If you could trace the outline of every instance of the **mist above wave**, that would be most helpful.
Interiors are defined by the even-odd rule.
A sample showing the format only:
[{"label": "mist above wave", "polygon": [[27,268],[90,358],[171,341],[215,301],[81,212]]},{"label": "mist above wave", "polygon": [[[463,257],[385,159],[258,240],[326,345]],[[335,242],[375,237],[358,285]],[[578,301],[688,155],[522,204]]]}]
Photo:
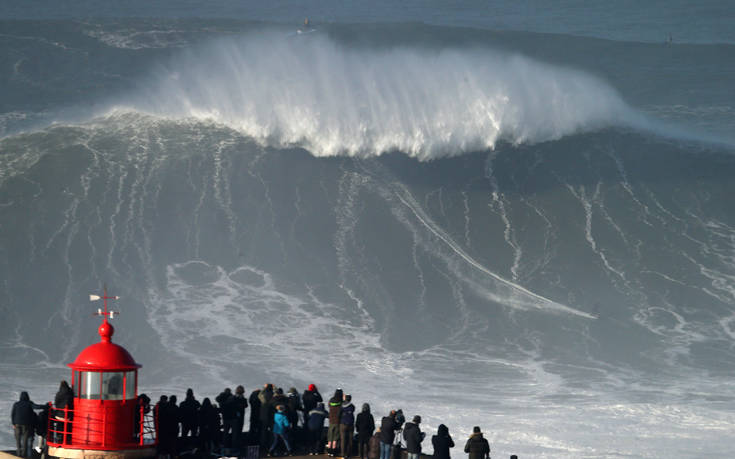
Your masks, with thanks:
[{"label": "mist above wave", "polygon": [[547,65],[524,57],[481,48],[433,50],[403,47],[379,50],[343,46],[318,33],[290,36],[271,33],[214,41],[197,48],[187,50],[156,70],[142,92],[121,105],[165,117],[202,119],[225,124],[266,145],[277,147],[300,146],[317,156],[345,155],[368,156],[399,150],[422,160],[493,148],[500,139],[517,145],[557,139],[569,134],[622,123],[635,116],[610,86],[583,72]]}]

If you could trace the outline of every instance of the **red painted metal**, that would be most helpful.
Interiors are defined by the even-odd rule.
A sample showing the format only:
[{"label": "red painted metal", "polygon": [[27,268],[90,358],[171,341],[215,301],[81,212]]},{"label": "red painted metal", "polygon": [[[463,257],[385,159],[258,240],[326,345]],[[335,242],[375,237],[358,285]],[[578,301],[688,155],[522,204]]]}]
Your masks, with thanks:
[{"label": "red painted metal", "polygon": [[82,351],[74,362],[67,365],[75,371],[120,371],[133,370],[141,367],[123,347],[112,342],[111,338],[114,333],[114,328],[104,317],[102,325],[97,329],[102,341],[89,346]]},{"label": "red painted metal", "polygon": [[[64,415],[56,419],[49,417],[47,441],[49,446],[73,449],[84,449],[110,451],[119,450],[129,450],[139,448],[148,448],[157,444],[157,440],[154,417],[152,413],[145,413],[143,407],[136,411],[140,426],[135,437],[126,442],[119,442],[117,439],[115,444],[110,443],[110,429],[114,429],[114,413],[97,411],[98,416],[101,412],[104,419],[97,419],[97,425],[89,412],[85,414],[77,409],[57,409],[51,405],[51,413],[55,410],[63,411]],[[75,423],[84,423],[89,431],[82,431],[73,427]],[[92,440],[96,437],[100,440],[96,443]]]},{"label": "red painted metal", "polygon": [[104,295],[98,298],[105,300],[104,311],[100,310],[97,314],[103,316],[103,321],[97,330],[102,340],[85,348],[69,366],[72,370],[72,385],[75,395],[73,409],[59,409],[51,408],[54,415],[49,417],[48,445],[58,447],[80,449],[112,451],[151,447],[158,442],[153,417],[144,412],[144,408],[137,405],[138,369],[141,367],[125,349],[111,341],[115,329],[106,319],[114,316],[114,312],[107,310],[107,300],[118,298],[107,296],[106,288]]}]

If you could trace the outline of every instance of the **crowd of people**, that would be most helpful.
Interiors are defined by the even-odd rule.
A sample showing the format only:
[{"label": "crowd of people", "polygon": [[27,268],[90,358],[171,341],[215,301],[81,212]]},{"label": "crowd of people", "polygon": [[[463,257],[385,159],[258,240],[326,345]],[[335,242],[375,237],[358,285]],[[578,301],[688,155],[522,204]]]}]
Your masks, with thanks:
[{"label": "crowd of people", "polygon": [[[11,412],[11,420],[16,441],[16,456],[31,458],[36,435],[40,440],[36,448],[39,452],[45,449],[50,415],[53,422],[53,429],[57,432],[54,436],[53,441],[60,443],[68,425],[65,421],[73,407],[73,391],[66,381],[62,381],[55,397],[52,412],[49,404],[37,404],[30,400],[29,394],[25,391],[21,392],[19,400],[13,404]],[[70,434],[66,434],[69,439]]]},{"label": "crowd of people", "polygon": [[[245,447],[257,445],[267,456],[305,454],[312,455],[326,454],[332,457],[370,459],[400,459],[404,449],[408,459],[419,459],[426,434],[421,429],[421,416],[417,415],[407,422],[402,410],[392,410],[377,423],[368,404],[364,402],[357,413],[350,394],[345,394],[342,389],[336,389],[332,397],[325,401],[315,385],[311,384],[302,394],[292,387],[286,392],[272,384],[267,384],[253,391],[246,397],[244,386],[237,386],[234,393],[228,387],[212,400],[206,396],[201,402],[197,400],[192,389],[187,390],[185,398],[179,404],[176,395],[162,395],[154,407],[146,394],[140,394],[137,401],[140,412],[152,413],[158,438],[158,454],[161,459],[173,459],[186,454],[208,454],[226,456],[246,456]],[[24,391],[12,408],[12,420],[16,436],[18,457],[30,457],[34,432],[44,437],[48,420],[48,405],[38,405],[30,401],[28,394]],[[447,427],[442,423],[431,439],[435,459],[450,459],[450,451],[455,445]],[[479,427],[475,427],[464,448],[470,459],[489,459],[490,448]],[[72,408],[73,394],[70,387],[62,383],[53,408]],[[244,431],[246,415],[249,407],[249,429]],[[40,416],[35,413],[36,409],[42,409]]]}]

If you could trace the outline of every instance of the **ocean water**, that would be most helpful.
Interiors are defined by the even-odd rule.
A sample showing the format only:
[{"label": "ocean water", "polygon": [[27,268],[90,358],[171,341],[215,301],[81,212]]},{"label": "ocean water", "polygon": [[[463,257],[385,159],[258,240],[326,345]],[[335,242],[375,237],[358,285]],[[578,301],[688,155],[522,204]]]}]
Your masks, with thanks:
[{"label": "ocean water", "polygon": [[[495,457],[677,458],[732,457],[735,432],[735,204],[735,8],[728,2],[533,2],[269,2],[259,5],[240,2],[125,2],[118,5],[89,1],[68,6],[50,2],[6,2],[0,5],[0,345],[0,411],[7,412],[23,389],[37,402],[49,401],[79,351],[97,340],[96,304],[86,300],[105,284],[118,296],[115,340],[141,362],[140,387],[153,398],[193,388],[199,398],[216,395],[223,387],[243,384],[249,392],[267,381],[301,390],[315,382],[326,396],[339,386],[380,417],[395,407],[422,417],[425,432],[446,423],[457,443],[457,458],[473,425],[482,426]],[[0,430],[0,445],[13,446],[12,429]]]}]

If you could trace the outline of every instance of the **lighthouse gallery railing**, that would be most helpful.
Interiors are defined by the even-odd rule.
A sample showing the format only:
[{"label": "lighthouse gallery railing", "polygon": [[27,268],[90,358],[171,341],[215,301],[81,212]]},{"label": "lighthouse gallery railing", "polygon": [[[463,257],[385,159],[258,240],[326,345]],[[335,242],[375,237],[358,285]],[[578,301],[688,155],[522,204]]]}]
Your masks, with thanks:
[{"label": "lighthouse gallery railing", "polygon": [[[138,415],[136,419],[136,438],[126,444],[117,442],[114,446],[106,444],[107,435],[106,428],[108,424],[106,417],[107,413],[103,410],[103,417],[99,425],[99,430],[85,432],[88,439],[93,434],[101,434],[102,441],[90,444],[89,441],[76,441],[72,434],[74,419],[74,409],[62,408],[56,408],[49,402],[49,413],[47,429],[47,446],[77,449],[91,448],[104,449],[119,449],[123,447],[134,448],[157,445],[157,429],[154,415],[151,411],[151,407],[140,406]],[[86,423],[89,430],[92,423]]]}]

